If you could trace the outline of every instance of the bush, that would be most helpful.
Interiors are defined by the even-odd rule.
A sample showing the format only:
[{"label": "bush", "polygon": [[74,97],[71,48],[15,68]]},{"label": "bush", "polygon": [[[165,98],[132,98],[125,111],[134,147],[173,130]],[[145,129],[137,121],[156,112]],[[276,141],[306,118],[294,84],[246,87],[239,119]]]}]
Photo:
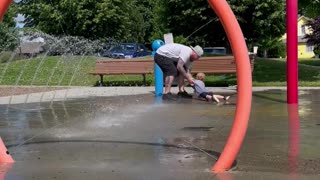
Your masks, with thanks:
[{"label": "bush", "polygon": [[274,39],[266,39],[262,41],[261,40],[260,46],[258,50],[258,56],[268,58],[274,58],[285,57],[286,55],[286,47],[285,43],[280,40],[276,38]]},{"label": "bush", "polygon": [[269,49],[268,52],[268,56],[269,58],[273,58],[286,57],[286,45],[282,42],[277,42],[277,44]]},{"label": "bush", "polygon": [[0,63],[5,63],[11,61],[15,61],[23,59],[25,59],[25,57],[24,56],[20,56],[19,54],[9,51],[2,51],[0,54]]},{"label": "bush", "polygon": [[15,49],[17,47],[19,40],[17,32],[15,29],[10,27],[4,23],[0,23],[0,51],[11,51]]}]

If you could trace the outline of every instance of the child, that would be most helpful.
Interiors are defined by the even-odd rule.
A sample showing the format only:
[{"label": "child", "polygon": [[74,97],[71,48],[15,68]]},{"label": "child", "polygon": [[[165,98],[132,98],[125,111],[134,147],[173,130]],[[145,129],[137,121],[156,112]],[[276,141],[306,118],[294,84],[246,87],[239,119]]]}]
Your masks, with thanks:
[{"label": "child", "polygon": [[196,79],[194,81],[194,86],[193,86],[195,93],[198,97],[206,99],[208,101],[212,100],[218,103],[221,101],[218,99],[222,99],[226,101],[231,97],[229,96],[216,95],[206,89],[205,86],[204,82],[203,82],[205,78],[205,74],[203,73],[199,73],[196,75]]}]

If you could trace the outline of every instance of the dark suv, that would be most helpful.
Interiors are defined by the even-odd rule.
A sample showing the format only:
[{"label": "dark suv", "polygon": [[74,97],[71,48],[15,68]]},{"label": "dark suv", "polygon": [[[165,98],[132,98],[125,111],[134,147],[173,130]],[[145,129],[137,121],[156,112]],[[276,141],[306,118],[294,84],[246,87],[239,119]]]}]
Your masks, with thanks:
[{"label": "dark suv", "polygon": [[140,43],[121,43],[111,47],[110,49],[106,50],[103,54],[104,57],[106,57],[118,59],[128,59],[138,57],[147,56],[151,54],[145,46],[146,45],[144,45]]}]

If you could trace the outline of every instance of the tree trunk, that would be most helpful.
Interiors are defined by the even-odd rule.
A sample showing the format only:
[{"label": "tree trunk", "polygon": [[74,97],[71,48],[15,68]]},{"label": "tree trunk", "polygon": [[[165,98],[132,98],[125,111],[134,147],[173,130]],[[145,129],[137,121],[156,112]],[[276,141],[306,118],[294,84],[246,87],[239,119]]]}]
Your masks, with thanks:
[{"label": "tree trunk", "polygon": [[268,55],[267,50],[264,50],[264,52],[263,57],[266,58],[267,58]]}]

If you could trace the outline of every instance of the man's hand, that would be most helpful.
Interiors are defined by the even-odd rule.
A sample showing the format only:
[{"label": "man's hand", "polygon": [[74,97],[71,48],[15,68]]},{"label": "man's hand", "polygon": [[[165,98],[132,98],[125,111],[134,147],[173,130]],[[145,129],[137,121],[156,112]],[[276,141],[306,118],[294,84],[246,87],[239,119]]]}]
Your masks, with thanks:
[{"label": "man's hand", "polygon": [[188,79],[187,78],[188,81],[191,86],[194,86],[194,81],[191,77],[190,79],[190,75]]},{"label": "man's hand", "polygon": [[190,73],[188,69],[187,74],[187,78],[186,78],[190,85],[193,86],[194,84],[194,79]]}]

